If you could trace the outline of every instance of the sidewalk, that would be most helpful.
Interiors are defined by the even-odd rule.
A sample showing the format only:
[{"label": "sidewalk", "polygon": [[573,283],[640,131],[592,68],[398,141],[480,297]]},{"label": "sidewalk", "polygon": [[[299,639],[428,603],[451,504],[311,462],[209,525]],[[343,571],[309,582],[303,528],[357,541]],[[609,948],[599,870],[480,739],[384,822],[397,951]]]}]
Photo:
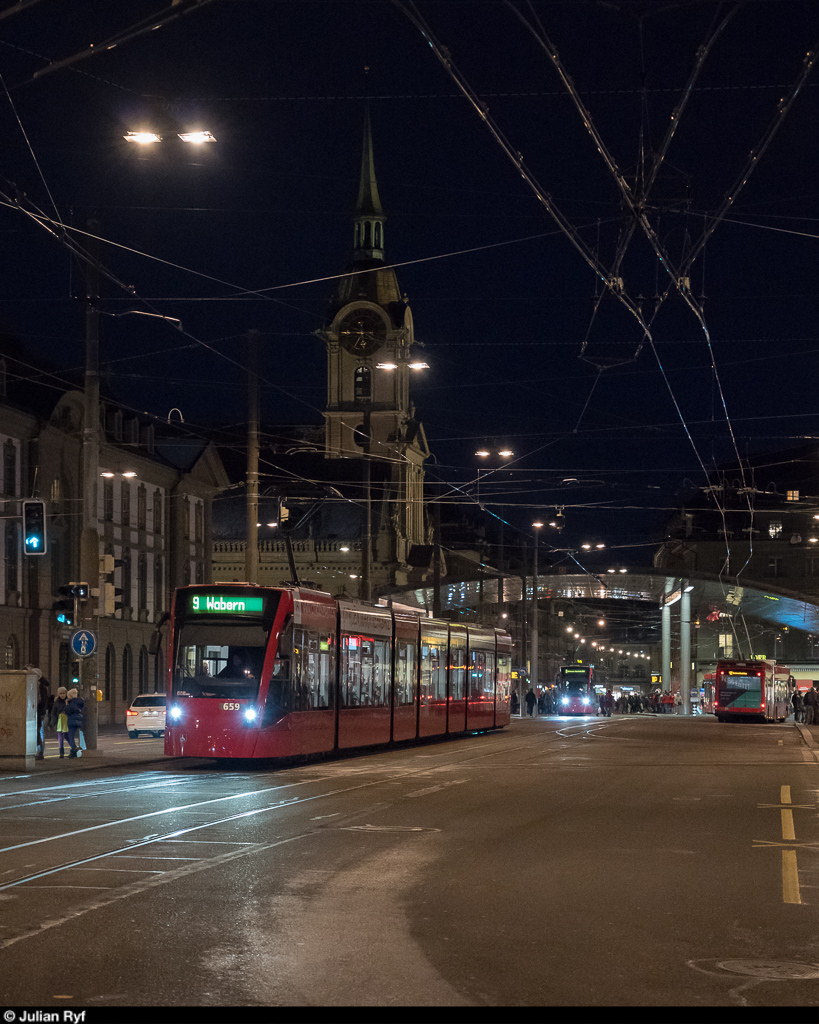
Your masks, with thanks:
[{"label": "sidewalk", "polygon": [[795,727],[800,733],[802,739],[806,746],[814,752],[814,758],[819,762],[819,724],[813,724],[809,726],[802,723],[794,723]]},{"label": "sidewalk", "polygon": [[81,757],[69,759],[67,743],[64,757],[60,758],[56,734],[47,732],[45,744],[45,758],[41,760],[23,757],[0,757],[0,778],[12,774],[52,774],[56,772],[73,772],[91,769],[106,769],[119,768],[131,764],[149,765],[154,762],[166,761],[164,753],[164,740],[143,736],[133,739],[129,738],[123,725],[102,725],[99,730],[97,749],[83,751]]}]

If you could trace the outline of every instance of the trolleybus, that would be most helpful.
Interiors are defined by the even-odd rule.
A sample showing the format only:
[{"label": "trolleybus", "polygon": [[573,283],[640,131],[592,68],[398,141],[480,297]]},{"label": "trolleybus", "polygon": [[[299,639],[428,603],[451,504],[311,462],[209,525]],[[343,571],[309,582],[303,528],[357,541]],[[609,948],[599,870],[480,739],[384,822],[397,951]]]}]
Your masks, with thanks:
[{"label": "trolleybus", "polygon": [[165,754],[222,758],[285,758],[336,753],[387,744],[458,735],[503,727],[510,722],[511,637],[502,630],[429,619],[411,611],[359,605],[307,589],[228,583],[182,587],[175,592],[170,617]]},{"label": "trolleybus", "polygon": [[768,660],[723,660],[717,662],[714,683],[714,714],[720,722],[745,720],[784,721],[790,712],[790,696],[789,689],[790,669]]},{"label": "trolleybus", "polygon": [[570,665],[561,667],[559,671],[559,686],[557,704],[557,713],[562,714],[596,714],[596,697],[593,686],[593,667],[586,665]]}]

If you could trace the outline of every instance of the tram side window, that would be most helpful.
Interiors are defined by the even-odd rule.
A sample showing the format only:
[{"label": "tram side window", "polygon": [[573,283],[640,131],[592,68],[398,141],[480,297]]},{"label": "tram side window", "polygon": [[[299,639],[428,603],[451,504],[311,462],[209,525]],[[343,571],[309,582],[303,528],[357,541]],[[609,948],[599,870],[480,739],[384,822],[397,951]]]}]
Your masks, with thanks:
[{"label": "tram side window", "polygon": [[421,650],[421,696],[428,702],[436,702],[445,700],[446,694],[446,688],[445,667],[442,650],[437,641],[427,642],[422,641]]},{"label": "tram side window", "polygon": [[485,656],[485,670],[483,683],[484,685],[484,698],[489,701],[494,701],[495,685],[495,651],[488,651]]},{"label": "tram side window", "polygon": [[390,647],[390,641],[385,639],[376,639],[373,643],[373,680],[372,701],[373,705],[382,707],[388,705],[389,701],[390,659],[391,654]]},{"label": "tram side window", "polygon": [[415,643],[399,639],[396,654],[396,704],[401,705],[408,705],[414,703],[414,695],[416,672],[416,661],[417,651]]},{"label": "tram side window", "polygon": [[498,665],[497,678],[497,691],[496,695],[498,703],[508,703],[510,694],[511,668],[511,655],[505,654],[499,654],[497,660]]},{"label": "tram side window", "polygon": [[361,638],[361,664],[360,705],[371,706],[373,702],[373,679],[374,657],[374,643],[372,639]]},{"label": "tram side window", "polygon": [[293,650],[291,661],[292,671],[292,710],[297,711],[304,711],[325,709],[329,707],[330,671],[330,649],[327,636],[311,631],[295,628]]},{"label": "tram side window", "polygon": [[465,661],[466,649],[462,646],[453,646],[450,650],[450,659],[451,663],[450,674],[450,695],[452,700],[463,700],[465,693],[465,682],[466,670]]},{"label": "tram side window", "polygon": [[359,706],[361,697],[361,639],[356,636],[344,635],[341,639],[340,689],[341,693],[341,705],[347,707]]},{"label": "tram side window", "polygon": [[469,699],[472,701],[478,701],[483,699],[486,673],[487,669],[487,656],[485,651],[470,651],[470,680]]}]

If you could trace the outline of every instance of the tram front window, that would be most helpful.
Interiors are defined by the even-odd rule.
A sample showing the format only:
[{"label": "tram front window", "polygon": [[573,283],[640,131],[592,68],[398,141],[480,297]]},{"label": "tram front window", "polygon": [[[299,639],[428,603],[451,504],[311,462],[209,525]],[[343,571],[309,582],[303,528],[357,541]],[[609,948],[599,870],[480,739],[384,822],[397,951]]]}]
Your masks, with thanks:
[{"label": "tram front window", "polygon": [[269,632],[261,625],[210,624],[202,622],[185,622],[176,637],[173,684],[174,694],[180,696],[213,698],[256,699],[258,692]]}]

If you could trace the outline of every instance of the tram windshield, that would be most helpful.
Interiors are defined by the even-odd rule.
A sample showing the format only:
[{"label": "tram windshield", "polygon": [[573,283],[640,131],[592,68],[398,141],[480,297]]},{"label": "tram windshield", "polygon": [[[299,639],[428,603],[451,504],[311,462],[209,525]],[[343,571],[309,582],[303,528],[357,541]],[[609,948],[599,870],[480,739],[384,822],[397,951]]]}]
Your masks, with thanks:
[{"label": "tram windshield", "polygon": [[174,692],[180,696],[249,699],[257,697],[269,632],[262,625],[244,626],[198,623],[184,623],[179,631],[174,668]]},{"label": "tram windshield", "polygon": [[270,594],[248,596],[246,592],[230,593],[226,587],[224,592],[202,591],[193,590],[181,593],[177,599],[173,659],[173,693],[179,696],[225,699],[255,699],[258,693],[276,602]]},{"label": "tram windshield", "polygon": [[563,689],[569,693],[579,694],[588,693],[590,680],[590,674],[588,669],[570,669],[563,668],[561,672]]}]

